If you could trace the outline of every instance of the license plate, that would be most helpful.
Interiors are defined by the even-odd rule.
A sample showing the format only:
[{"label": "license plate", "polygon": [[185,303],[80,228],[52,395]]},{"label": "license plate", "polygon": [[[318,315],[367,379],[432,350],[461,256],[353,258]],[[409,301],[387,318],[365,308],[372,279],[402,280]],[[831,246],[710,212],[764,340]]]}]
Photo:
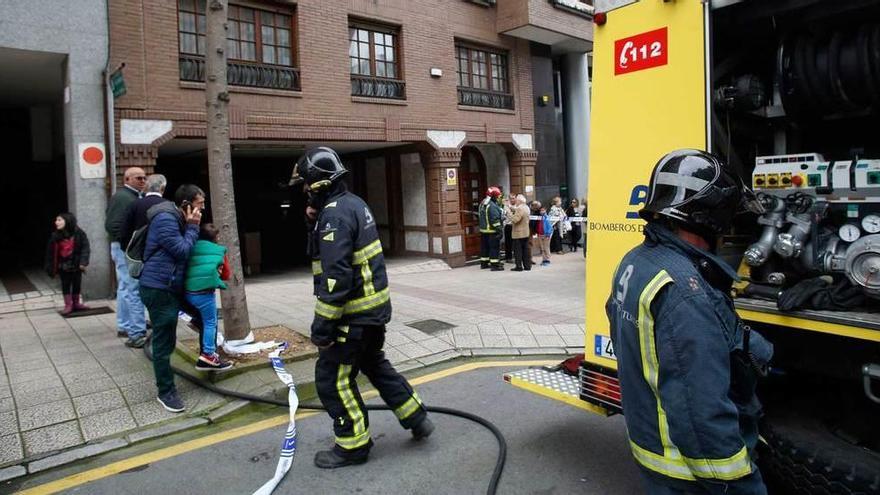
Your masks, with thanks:
[{"label": "license plate", "polygon": [[595,356],[616,360],[616,356],[614,352],[613,343],[610,337],[602,335],[595,335]]}]

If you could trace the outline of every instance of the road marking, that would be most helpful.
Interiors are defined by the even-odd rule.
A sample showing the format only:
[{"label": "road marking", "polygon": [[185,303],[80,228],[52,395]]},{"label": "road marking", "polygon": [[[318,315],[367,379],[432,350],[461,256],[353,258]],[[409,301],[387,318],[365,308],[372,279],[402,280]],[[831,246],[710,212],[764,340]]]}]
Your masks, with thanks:
[{"label": "road marking", "polygon": [[[116,462],[79,473],[18,492],[21,495],[49,495],[121,473],[125,471],[190,452],[219,443],[255,433],[274,427],[288,424],[290,415],[284,414],[248,425],[209,435]],[[458,374],[479,369],[498,367],[522,367],[551,365],[559,362],[542,360],[512,361],[492,361],[468,363],[431,373],[408,380],[411,385],[420,385]],[[321,411],[311,411],[296,414],[297,419],[311,417]],[[365,400],[377,397],[379,393],[373,389],[362,394]]]}]

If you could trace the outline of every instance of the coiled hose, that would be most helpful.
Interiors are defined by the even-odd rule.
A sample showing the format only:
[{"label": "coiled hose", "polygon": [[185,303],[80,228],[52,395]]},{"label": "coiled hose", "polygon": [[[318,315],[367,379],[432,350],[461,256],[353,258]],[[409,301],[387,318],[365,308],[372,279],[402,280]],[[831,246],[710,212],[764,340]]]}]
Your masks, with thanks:
[{"label": "coiled hose", "polygon": [[[506,463],[507,449],[506,439],[498,428],[492,423],[486,419],[471,413],[451,408],[435,406],[423,406],[429,412],[457,417],[479,424],[490,431],[497,441],[498,451],[496,462],[487,490],[487,495],[495,495]],[[284,407],[289,407],[288,402],[283,400],[268,398],[221,388],[208,381],[202,379],[177,367],[172,365],[174,373],[202,388],[220,395],[260,403]],[[326,411],[324,405],[309,403],[300,403],[298,408],[306,410],[317,410]],[[386,405],[364,405],[368,411],[392,411],[390,407]],[[143,349],[148,360],[152,361],[151,338],[148,337]]]}]

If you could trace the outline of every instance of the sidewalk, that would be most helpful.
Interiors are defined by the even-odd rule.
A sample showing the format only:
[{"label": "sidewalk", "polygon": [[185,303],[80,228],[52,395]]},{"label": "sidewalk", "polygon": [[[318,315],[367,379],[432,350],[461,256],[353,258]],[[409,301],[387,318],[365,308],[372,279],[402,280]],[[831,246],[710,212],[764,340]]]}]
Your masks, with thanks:
[{"label": "sidewalk", "polygon": [[[141,350],[127,349],[115,334],[115,314],[64,319],[56,313],[57,296],[46,296],[0,303],[0,479],[26,474],[21,461],[29,462],[30,472],[101,451],[124,446],[150,433],[136,433],[170,420],[180,428],[207,423],[206,415],[227,403],[227,399],[200,389],[182,379],[176,380],[188,409],[185,418],[167,412],[156,402],[152,369]],[[394,316],[388,327],[386,354],[400,370],[410,370],[464,355],[562,354],[583,352],[584,258],[579,253],[554,256],[550,267],[535,266],[531,272],[492,272],[473,266],[452,270],[441,261],[421,258],[388,261]],[[282,324],[307,336],[314,308],[311,274],[304,270],[283,275],[249,278],[247,292],[253,327]],[[270,373],[246,374],[223,382],[223,386],[248,391],[264,389],[275,379]],[[312,382],[310,363],[302,363],[294,373],[302,382]],[[40,459],[85,444],[90,445],[49,461]],[[407,325],[434,319],[418,329]],[[181,324],[179,334],[189,331]]]}]

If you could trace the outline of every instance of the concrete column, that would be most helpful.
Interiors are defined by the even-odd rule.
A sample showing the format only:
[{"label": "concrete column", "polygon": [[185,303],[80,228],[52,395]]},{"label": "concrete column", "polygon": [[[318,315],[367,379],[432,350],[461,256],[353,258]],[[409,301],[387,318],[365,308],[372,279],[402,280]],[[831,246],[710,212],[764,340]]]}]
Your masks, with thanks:
[{"label": "concrete column", "polygon": [[538,155],[537,151],[531,150],[524,150],[520,151],[508,151],[508,160],[510,171],[510,193],[513,195],[523,193],[529,201],[535,199],[535,167]]},{"label": "concrete column", "polygon": [[448,185],[447,174],[450,169],[454,169],[457,178],[461,163],[462,154],[460,149],[440,149],[421,152],[421,160],[425,170],[427,214],[428,218],[427,224],[429,240],[429,251],[432,256],[444,259],[452,268],[465,265],[464,240],[464,233],[460,218],[460,190],[458,181],[453,185]]},{"label": "concrete column", "polygon": [[89,267],[83,279],[83,294],[86,299],[104,298],[110,296],[112,266],[108,237],[104,227],[109,178],[85,179],[80,176],[79,143],[105,143],[105,122],[102,68],[99,64],[104,60],[106,44],[94,47],[94,53],[74,53],[69,56],[65,65],[65,91],[63,109],[64,136],[67,177],[68,208],[77,218],[79,226],[85,231],[89,239],[91,250]]},{"label": "concrete column", "polygon": [[580,199],[586,197],[588,178],[589,156],[590,106],[590,85],[588,69],[588,53],[569,53],[564,56],[562,73],[564,80],[563,110],[565,134],[565,149],[567,160],[567,182],[570,196]]}]

